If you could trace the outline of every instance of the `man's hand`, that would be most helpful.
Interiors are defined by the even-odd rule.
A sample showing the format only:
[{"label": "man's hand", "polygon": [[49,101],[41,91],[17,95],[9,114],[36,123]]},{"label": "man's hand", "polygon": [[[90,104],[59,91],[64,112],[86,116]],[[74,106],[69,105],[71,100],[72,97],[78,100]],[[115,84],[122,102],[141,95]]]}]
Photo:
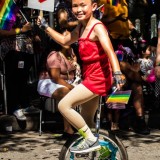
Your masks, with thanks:
[{"label": "man's hand", "polygon": [[23,26],[21,29],[22,34],[24,32],[28,32],[26,31],[32,30],[32,27],[30,22],[28,22],[24,25]]}]

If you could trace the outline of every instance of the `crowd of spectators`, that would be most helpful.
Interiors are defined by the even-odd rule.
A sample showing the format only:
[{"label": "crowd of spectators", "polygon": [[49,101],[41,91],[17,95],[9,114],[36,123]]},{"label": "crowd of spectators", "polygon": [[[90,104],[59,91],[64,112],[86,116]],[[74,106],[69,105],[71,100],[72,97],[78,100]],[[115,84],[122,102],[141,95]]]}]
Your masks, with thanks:
[{"label": "crowd of spectators", "polygon": [[[151,14],[148,10],[152,1],[141,0],[134,3],[130,0],[121,0],[118,6],[120,12],[116,12],[115,7],[105,4],[104,8],[104,12],[99,11],[98,16],[105,25],[108,30],[115,52],[119,50],[124,58],[119,61],[123,74],[127,77],[127,82],[124,89],[131,89],[132,91],[131,99],[129,104],[135,108],[135,122],[132,126],[135,132],[142,134],[149,134],[150,130],[146,123],[144,118],[145,110],[151,110],[159,107],[160,93],[160,57],[160,21],[157,28],[158,30],[158,36],[151,39],[149,30],[150,28],[149,22]],[[13,114],[21,120],[27,120],[23,112],[22,108],[26,108],[30,105],[29,98],[29,94],[26,87],[30,69],[33,64],[33,53],[42,52],[47,56],[51,51],[56,50],[55,44],[57,47],[58,45],[46,36],[41,35],[42,31],[36,30],[36,23],[32,27],[30,23],[24,23],[19,13],[17,15],[17,22],[11,31],[6,31],[0,30],[0,34],[1,46],[7,46],[7,49],[2,47],[1,58],[3,54],[4,58],[6,71],[6,80],[9,114]],[[56,30],[59,32],[66,32],[66,30],[70,31],[77,25],[77,21],[72,13],[70,1],[62,1],[58,6],[55,13],[58,15],[54,22]],[[150,101],[157,99],[155,106],[147,106],[145,102],[146,101],[143,88],[145,86],[149,87],[154,95]],[[134,25],[134,21],[138,18],[142,21],[141,33],[137,31]],[[77,62],[81,65],[81,61],[78,52],[78,46],[75,42],[72,46],[77,58]],[[119,118],[113,123],[117,125],[110,128],[114,130],[119,128]],[[46,47],[41,45],[46,40],[50,41],[50,46]],[[159,5],[158,1],[155,1],[155,3],[151,5],[154,9],[155,4]],[[48,69],[51,77],[52,70],[49,65]],[[7,43],[6,39],[10,41],[14,39],[15,42]],[[134,14],[137,6],[139,14]],[[159,13],[156,9],[155,13],[159,19]],[[99,5],[100,6],[104,3],[103,0],[100,0]],[[69,89],[72,84],[65,84]],[[53,92],[50,97],[55,98]],[[120,114],[118,110],[115,110],[116,114]],[[13,44],[12,47],[5,44]],[[42,55],[43,60],[47,57]],[[60,100],[66,93],[60,98],[57,96]],[[145,19],[146,15],[148,19]],[[23,48],[24,46],[29,48]],[[66,56],[67,59],[70,56]],[[55,76],[53,79],[57,79]],[[64,14],[59,14],[60,12]],[[139,17],[135,16],[139,15]],[[38,64],[39,68],[40,64]]]}]

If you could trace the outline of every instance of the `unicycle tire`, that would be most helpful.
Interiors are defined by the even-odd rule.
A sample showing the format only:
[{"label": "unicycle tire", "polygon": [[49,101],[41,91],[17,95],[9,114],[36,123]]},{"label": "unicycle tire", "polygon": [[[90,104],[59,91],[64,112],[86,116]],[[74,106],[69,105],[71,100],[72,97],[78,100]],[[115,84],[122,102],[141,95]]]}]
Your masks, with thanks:
[{"label": "unicycle tire", "polygon": [[[59,160],[128,160],[128,155],[126,149],[120,139],[115,135],[111,133],[106,130],[100,129],[99,134],[99,139],[101,147],[101,149],[97,151],[85,153],[71,153],[69,149],[69,148],[77,143],[83,139],[80,135],[77,134],[73,135],[73,137],[67,140],[65,144],[63,146],[59,155]],[[108,152],[109,149],[109,154]]]}]

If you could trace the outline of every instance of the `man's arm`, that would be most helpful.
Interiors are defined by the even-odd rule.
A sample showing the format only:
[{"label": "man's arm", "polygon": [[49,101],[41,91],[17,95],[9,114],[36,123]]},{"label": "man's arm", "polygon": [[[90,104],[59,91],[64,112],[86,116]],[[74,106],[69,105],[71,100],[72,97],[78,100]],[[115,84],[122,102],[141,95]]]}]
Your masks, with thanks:
[{"label": "man's arm", "polygon": [[3,30],[0,29],[0,37],[3,37],[1,38],[14,35],[26,32],[32,29],[31,26],[31,25],[28,21],[25,25],[24,24],[22,28],[16,28],[9,30],[11,31]]}]

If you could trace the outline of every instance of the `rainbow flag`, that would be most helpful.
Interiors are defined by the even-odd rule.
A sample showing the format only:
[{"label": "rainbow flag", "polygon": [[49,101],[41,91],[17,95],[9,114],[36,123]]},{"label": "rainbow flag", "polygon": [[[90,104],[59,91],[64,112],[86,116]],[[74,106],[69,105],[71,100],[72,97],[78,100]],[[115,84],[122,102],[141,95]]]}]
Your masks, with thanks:
[{"label": "rainbow flag", "polygon": [[110,4],[112,6],[117,6],[119,2],[119,0],[106,0],[107,4]]},{"label": "rainbow flag", "polygon": [[131,94],[131,90],[126,90],[128,91],[118,91],[114,92],[107,98],[106,103],[120,103],[127,104],[129,100]]},{"label": "rainbow flag", "polygon": [[10,30],[14,24],[16,20],[16,14],[19,10],[19,7],[15,4],[13,0],[0,0],[0,29],[6,30]]}]

